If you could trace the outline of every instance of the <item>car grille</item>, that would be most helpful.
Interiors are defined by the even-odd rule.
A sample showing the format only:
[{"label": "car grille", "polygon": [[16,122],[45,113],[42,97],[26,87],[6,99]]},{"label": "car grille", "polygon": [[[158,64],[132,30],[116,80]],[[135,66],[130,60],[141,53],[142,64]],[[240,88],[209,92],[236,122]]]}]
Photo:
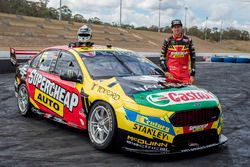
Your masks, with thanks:
[{"label": "car grille", "polygon": [[178,135],[174,138],[173,145],[170,147],[175,148],[181,149],[193,147],[192,146],[193,143],[200,145],[198,146],[203,146],[215,143],[218,143],[219,139],[219,135],[218,135],[216,130],[214,129],[209,129],[211,130],[206,130],[204,131],[191,133]]},{"label": "car grille", "polygon": [[190,143],[198,143],[200,147],[201,146],[202,146],[210,144],[217,143],[219,140],[219,135],[218,135],[216,130],[214,129],[210,129],[208,130],[202,131],[200,132],[190,133],[178,135],[174,138],[173,145],[176,147],[183,147],[181,148],[189,147]]},{"label": "car grille", "polygon": [[211,122],[212,122],[218,119],[220,114],[220,111],[218,107],[214,107],[216,108],[209,108],[193,110],[184,111],[178,112],[171,116],[170,119],[171,124],[176,127],[189,126],[205,124]]}]

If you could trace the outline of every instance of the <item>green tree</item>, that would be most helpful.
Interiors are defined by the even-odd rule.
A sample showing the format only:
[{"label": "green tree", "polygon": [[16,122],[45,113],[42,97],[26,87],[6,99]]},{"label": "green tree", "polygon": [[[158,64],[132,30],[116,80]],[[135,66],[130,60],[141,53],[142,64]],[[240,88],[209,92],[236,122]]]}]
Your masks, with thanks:
[{"label": "green tree", "polygon": [[58,10],[52,7],[51,6],[48,10],[48,18],[54,19],[58,19],[59,18],[59,14]]},{"label": "green tree", "polygon": [[148,30],[156,32],[158,31],[158,26],[153,25],[149,27]]},{"label": "green tree", "polygon": [[102,24],[102,21],[97,17],[93,17],[95,18],[89,18],[88,21],[89,23],[98,24]]},{"label": "green tree", "polygon": [[[64,5],[61,7],[62,16],[62,20],[71,20],[72,15],[72,11],[70,10],[68,6]],[[60,12],[60,8],[58,8],[58,12]]]},{"label": "green tree", "polygon": [[134,29],[134,25],[130,24],[132,25],[128,24],[124,24],[123,23],[122,28],[130,29]]},{"label": "green tree", "polygon": [[242,30],[241,33],[241,40],[249,40],[250,35],[248,31]]},{"label": "green tree", "polygon": [[168,33],[172,33],[172,31],[171,27],[167,26],[166,25],[163,29],[163,32]]},{"label": "green tree", "polygon": [[144,30],[148,31],[148,28],[145,26],[141,26],[139,27],[134,28],[137,30]]},{"label": "green tree", "polygon": [[201,30],[197,28],[199,27],[196,26],[194,26],[188,29],[188,35],[190,35],[198,37],[202,39],[204,36],[204,32]]},{"label": "green tree", "polygon": [[218,32],[212,32],[210,35],[209,39],[210,41],[214,41],[218,42],[220,39],[220,32],[216,31]]},{"label": "green tree", "polygon": [[73,21],[83,23],[81,22],[86,22],[87,20],[80,14],[75,14],[73,17]]}]

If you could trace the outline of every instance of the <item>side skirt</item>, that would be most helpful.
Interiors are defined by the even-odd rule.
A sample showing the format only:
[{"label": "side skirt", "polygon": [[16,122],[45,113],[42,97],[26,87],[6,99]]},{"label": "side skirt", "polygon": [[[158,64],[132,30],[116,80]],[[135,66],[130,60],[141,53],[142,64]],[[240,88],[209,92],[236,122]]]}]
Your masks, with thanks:
[{"label": "side skirt", "polygon": [[84,130],[83,128],[71,122],[68,122],[62,119],[51,114],[46,113],[34,107],[32,107],[31,110],[33,113],[38,114],[38,115],[51,120],[65,125],[78,129]]}]

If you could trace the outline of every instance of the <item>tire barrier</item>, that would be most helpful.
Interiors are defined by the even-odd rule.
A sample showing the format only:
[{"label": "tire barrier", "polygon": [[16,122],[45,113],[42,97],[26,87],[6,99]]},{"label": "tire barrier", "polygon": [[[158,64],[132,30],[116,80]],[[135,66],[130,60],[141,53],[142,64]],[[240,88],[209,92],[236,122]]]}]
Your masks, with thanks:
[{"label": "tire barrier", "polygon": [[226,57],[225,59],[224,57],[224,62],[227,63],[236,63],[237,58],[233,57]]},{"label": "tire barrier", "polygon": [[211,57],[211,62],[224,62],[224,57],[220,57],[215,56]]},{"label": "tire barrier", "polygon": [[250,58],[237,57],[223,56],[212,56],[211,58],[211,62],[217,62],[232,63],[250,63]]},{"label": "tire barrier", "polygon": [[239,56],[236,60],[236,63],[250,63],[250,58],[239,58]]}]

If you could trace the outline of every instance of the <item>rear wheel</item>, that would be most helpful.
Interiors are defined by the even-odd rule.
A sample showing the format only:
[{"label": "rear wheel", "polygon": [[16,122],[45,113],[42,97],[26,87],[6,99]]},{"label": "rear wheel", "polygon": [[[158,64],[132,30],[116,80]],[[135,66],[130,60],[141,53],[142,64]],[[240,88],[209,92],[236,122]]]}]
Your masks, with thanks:
[{"label": "rear wheel", "polygon": [[115,145],[113,141],[115,141],[116,135],[117,126],[115,114],[113,109],[108,103],[99,101],[95,103],[90,112],[88,118],[88,133],[91,140],[91,141],[96,148],[100,150],[108,150],[114,147],[114,145]]},{"label": "rear wheel", "polygon": [[21,84],[18,91],[18,97],[17,101],[19,110],[21,114],[21,115],[26,116],[30,115],[31,113],[30,107],[31,105],[30,106],[29,96],[27,88],[25,84]]}]

